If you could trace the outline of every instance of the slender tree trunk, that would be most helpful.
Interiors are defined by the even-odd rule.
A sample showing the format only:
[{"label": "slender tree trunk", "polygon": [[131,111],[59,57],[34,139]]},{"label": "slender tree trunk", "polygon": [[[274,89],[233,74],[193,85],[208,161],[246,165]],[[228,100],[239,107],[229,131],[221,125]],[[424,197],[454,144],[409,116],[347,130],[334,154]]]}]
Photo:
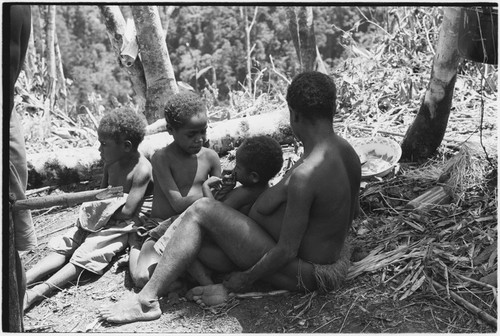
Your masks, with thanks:
[{"label": "slender tree trunk", "polygon": [[314,30],[313,11],[312,7],[289,7],[287,10],[287,14],[289,21],[289,28],[291,35],[299,60],[301,72],[314,70],[315,63],[317,58],[315,37]]},{"label": "slender tree trunk", "polygon": [[165,41],[157,6],[133,6],[132,11],[138,34],[138,41],[141,52],[141,57],[144,67],[147,88],[145,114],[148,123],[153,122],[163,117],[163,107],[166,100],[173,94],[178,93],[178,88]]},{"label": "slender tree trunk", "polygon": [[32,6],[38,8],[38,15],[33,15],[34,18],[33,25],[37,27],[37,28],[33,30],[34,40],[36,51],[40,57],[40,69],[44,68],[45,57],[42,56],[45,55],[45,47],[43,42],[44,40],[44,31],[45,31],[43,22],[45,17],[45,6],[41,5],[36,6]]},{"label": "slender tree trunk", "polygon": [[53,5],[49,5],[46,14],[46,56],[47,62],[48,84],[46,94],[48,103],[45,104],[43,132],[44,136],[47,136],[50,132],[51,118],[50,114],[55,105],[55,93],[57,77],[56,76],[56,67],[55,44],[55,29],[56,7]]},{"label": "slender tree trunk", "polygon": [[57,88],[56,92],[60,93],[63,100],[64,108],[63,110],[64,114],[68,114],[67,105],[67,91],[66,82],[63,69],[63,65],[58,40],[57,34],[55,31],[55,59],[56,63],[57,81]]},{"label": "slender tree trunk", "polygon": [[418,113],[414,121],[407,131],[402,143],[402,160],[407,161],[419,161],[424,160],[433,155],[443,139],[446,129],[451,107],[458,65],[460,58],[458,47],[458,36],[460,20],[460,8],[454,7],[444,7],[444,14],[435,55],[429,84]]},{"label": "slender tree trunk", "polygon": [[[118,61],[128,75],[133,86],[139,106],[139,112],[144,113],[144,108],[146,97],[147,88],[146,87],[146,80],[143,65],[139,57],[136,57],[132,65],[125,67],[121,60],[122,60],[121,54],[125,41],[126,22],[119,6],[107,6],[103,5],[99,7],[105,23],[110,41]],[[135,41],[136,36],[132,37]],[[131,40],[131,37],[126,38]]]},{"label": "slender tree trunk", "polygon": [[28,47],[26,56],[26,60],[24,65],[25,73],[28,78],[32,80],[36,71],[36,54],[34,33],[33,24],[33,19],[31,22],[31,32],[28,44]]},{"label": "slender tree trunk", "polygon": [[252,67],[251,58],[251,54],[255,46],[255,45],[251,46],[251,31],[256,20],[258,11],[258,6],[255,7],[254,14],[251,22],[249,25],[248,18],[248,7],[244,6],[243,9],[244,20],[245,24],[245,28],[246,56],[247,74],[246,79],[247,88],[249,96],[251,97],[253,96],[252,83],[252,76],[251,71]]},{"label": "slender tree trunk", "polygon": [[167,42],[168,26],[169,28],[170,19],[173,13],[177,6],[165,6],[164,9],[165,19],[164,30],[165,38],[165,42]]}]

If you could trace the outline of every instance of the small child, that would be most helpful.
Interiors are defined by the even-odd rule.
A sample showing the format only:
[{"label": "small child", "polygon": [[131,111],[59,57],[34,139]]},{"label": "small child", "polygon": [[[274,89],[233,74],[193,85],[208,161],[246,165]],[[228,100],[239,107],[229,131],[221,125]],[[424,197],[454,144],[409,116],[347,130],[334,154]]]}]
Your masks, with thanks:
[{"label": "small child", "polygon": [[[203,190],[204,196],[214,198],[246,215],[255,201],[262,192],[269,187],[269,180],[275,176],[280,170],[283,164],[283,155],[281,147],[277,141],[267,136],[257,136],[247,139],[239,146],[236,152],[236,164],[232,173],[224,174],[222,178],[212,177],[203,183]],[[236,182],[239,182],[239,186],[235,188]]]},{"label": "small child", "polygon": [[[203,197],[202,186],[209,176],[221,176],[221,167],[218,155],[214,150],[205,148],[207,126],[208,120],[206,107],[199,96],[191,92],[182,92],[170,97],[165,106],[165,117],[167,124],[167,131],[173,136],[173,142],[154,153],[151,159],[154,181],[154,190],[151,217],[144,226],[149,229],[157,226],[163,221],[180,214],[199,198]],[[141,248],[141,240],[138,234],[131,234],[129,241],[130,248],[129,265],[131,276],[136,286],[141,287],[148,281],[159,258],[153,247],[155,242],[149,238],[145,240]]]},{"label": "small child", "polygon": [[150,162],[137,150],[145,135],[145,122],[132,110],[128,108],[120,108],[110,112],[101,119],[98,129],[98,136],[100,144],[99,150],[104,163],[104,171],[101,188],[122,186],[125,194],[123,197],[99,201],[83,203],[80,209],[77,225],[63,236],[53,238],[48,245],[53,251],[26,273],[28,286],[39,279],[56,271],[49,279],[27,290],[24,301],[24,310],[28,309],[32,304],[45,298],[54,288],[59,289],[69,282],[75,279],[85,270],[100,275],[115,255],[126,248],[129,233],[134,230],[135,220],[139,214],[144,198],[152,190],[152,168]]},{"label": "small child", "polygon": [[[280,144],[269,136],[256,136],[247,139],[239,146],[236,152],[236,162],[234,170],[221,178],[213,176],[207,179],[203,184],[203,193],[205,197],[214,198],[235,209],[247,215],[255,201],[269,186],[269,181],[281,170],[283,163],[283,153]],[[174,221],[178,216],[162,223],[150,233],[152,240],[156,242],[153,247],[159,258],[163,253],[167,244],[176,228]],[[213,283],[209,276],[207,271],[200,262],[196,261],[191,266],[188,271],[201,285],[208,285]],[[218,253],[210,248],[209,244],[205,244],[202,253]],[[222,264],[231,262],[228,260],[218,260]],[[227,257],[221,255],[219,259]]]}]

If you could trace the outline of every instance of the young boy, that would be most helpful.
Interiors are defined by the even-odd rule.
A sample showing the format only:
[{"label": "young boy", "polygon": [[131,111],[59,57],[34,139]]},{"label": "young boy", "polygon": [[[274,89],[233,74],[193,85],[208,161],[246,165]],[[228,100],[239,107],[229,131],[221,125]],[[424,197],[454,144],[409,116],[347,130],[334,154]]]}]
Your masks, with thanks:
[{"label": "young boy", "polygon": [[[277,141],[267,136],[257,136],[246,139],[236,151],[236,162],[234,170],[221,178],[214,176],[207,179],[202,186],[204,196],[221,201],[228,206],[247,215],[256,199],[269,187],[269,180],[275,176],[281,169],[283,164],[283,156],[282,149]],[[153,246],[154,250],[157,254],[157,260],[161,257],[169,240],[176,228],[175,219],[179,216],[175,216],[164,222],[150,232],[151,241],[156,241]],[[200,285],[208,285],[213,283],[204,267],[199,263],[194,263],[188,271]],[[209,244],[205,244],[200,254],[212,254],[217,253]],[[223,263],[227,257],[219,255],[219,263]],[[232,263],[227,259],[227,263]]]},{"label": "young boy", "polygon": [[115,255],[126,247],[129,232],[133,231],[134,219],[139,213],[144,197],[151,190],[152,168],[150,162],[138,151],[138,147],[145,134],[145,122],[131,109],[124,108],[112,111],[104,116],[100,122],[98,129],[98,134],[100,145],[99,150],[104,163],[104,171],[101,188],[122,186],[124,193],[128,194],[120,198],[86,203],[82,204],[77,225],[65,235],[52,239],[48,245],[54,250],[27,272],[27,285],[32,284],[44,276],[56,271],[49,279],[26,291],[24,309],[28,309],[33,303],[46,297],[54,288],[59,289],[69,282],[77,278],[82,271],[86,270],[100,275]]},{"label": "young boy", "polygon": [[[165,106],[165,117],[168,131],[174,139],[168,146],[155,152],[151,159],[153,169],[154,189],[151,217],[146,224],[145,228],[156,227],[161,222],[181,213],[199,198],[203,197],[202,186],[209,176],[220,176],[221,172],[220,160],[216,152],[203,146],[206,141],[206,133],[208,120],[206,107],[199,96],[191,92],[181,92],[168,100]],[[141,245],[141,238],[136,234],[131,234],[129,241],[130,248],[129,265],[131,276],[136,286],[141,287],[147,282],[159,257],[153,248],[155,241],[148,239]]]}]

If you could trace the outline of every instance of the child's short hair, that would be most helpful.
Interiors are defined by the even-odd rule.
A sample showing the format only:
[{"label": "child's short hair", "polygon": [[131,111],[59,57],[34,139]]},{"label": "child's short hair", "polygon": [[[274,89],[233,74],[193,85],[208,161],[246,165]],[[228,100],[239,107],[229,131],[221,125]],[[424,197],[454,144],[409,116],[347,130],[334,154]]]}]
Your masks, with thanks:
[{"label": "child's short hair", "polygon": [[329,76],[319,72],[312,71],[310,72],[304,72],[296,76],[288,87],[286,99],[290,108],[308,118],[316,118],[320,117],[332,120],[336,110],[336,88],[333,79]]},{"label": "child's short hair", "polygon": [[184,91],[176,94],[169,98],[166,103],[164,108],[165,118],[168,125],[175,129],[178,129],[184,125],[192,117],[202,113],[206,113],[206,106],[200,97],[195,93],[188,91]]},{"label": "child's short hair", "polygon": [[281,170],[283,163],[283,153],[280,144],[272,138],[268,136],[254,136],[243,141],[243,142],[236,151],[236,160],[246,168],[259,174],[261,181],[258,183],[267,183],[272,178]]},{"label": "child's short hair", "polygon": [[113,110],[103,116],[99,124],[98,133],[104,137],[108,137],[116,141],[117,143],[124,140],[130,141],[134,148],[137,148],[144,138],[146,131],[146,124],[143,118],[133,110],[127,107],[122,107]]}]

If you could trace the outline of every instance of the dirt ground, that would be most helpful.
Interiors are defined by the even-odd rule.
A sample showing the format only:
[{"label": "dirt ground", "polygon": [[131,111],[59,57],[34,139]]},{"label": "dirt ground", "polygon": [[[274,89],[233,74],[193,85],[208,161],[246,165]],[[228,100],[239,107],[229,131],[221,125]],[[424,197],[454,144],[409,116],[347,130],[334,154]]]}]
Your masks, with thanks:
[{"label": "dirt ground", "polygon": [[[382,281],[379,273],[366,273],[355,278],[336,291],[329,293],[288,293],[257,298],[233,299],[224,306],[216,308],[203,308],[176,295],[162,298],[160,302],[163,313],[159,320],[118,325],[99,322],[97,315],[98,307],[115,302],[133,291],[127,267],[115,260],[103,276],[83,275],[80,279],[36,305],[26,313],[24,321],[26,332],[86,332],[111,333],[328,333],[491,333],[497,330],[440,293],[434,293],[430,288],[424,287],[402,301],[393,298],[394,284]],[[77,207],[61,210],[53,209],[33,214],[39,240],[39,249],[21,256],[28,269],[47,253],[46,244],[52,236],[62,234],[76,219],[77,211]],[[256,290],[264,293],[273,290],[259,283]]]}]

